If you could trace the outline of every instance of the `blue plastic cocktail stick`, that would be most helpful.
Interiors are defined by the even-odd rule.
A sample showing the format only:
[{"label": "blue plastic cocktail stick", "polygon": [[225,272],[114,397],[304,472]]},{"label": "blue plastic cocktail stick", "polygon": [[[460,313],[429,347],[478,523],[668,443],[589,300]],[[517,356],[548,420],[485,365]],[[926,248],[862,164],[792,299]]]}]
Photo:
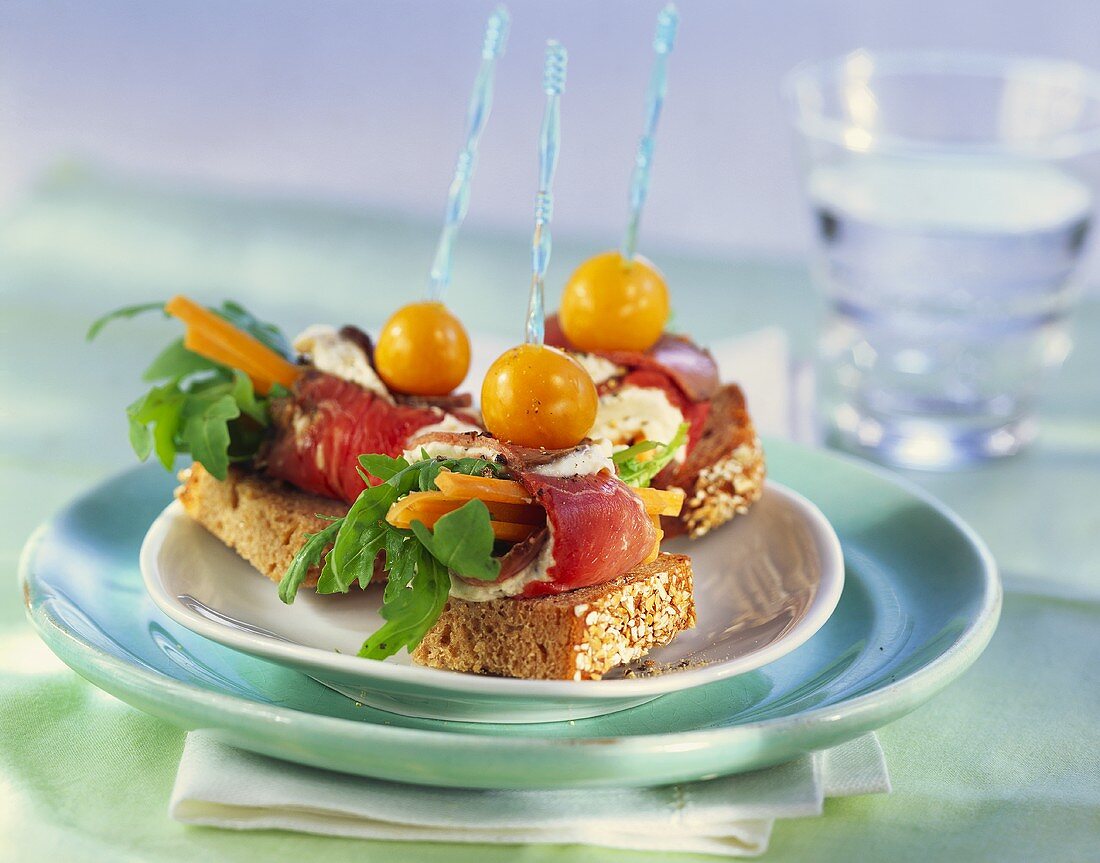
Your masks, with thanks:
[{"label": "blue plastic cocktail stick", "polygon": [[452,254],[455,238],[469,208],[471,179],[475,171],[479,141],[491,111],[493,80],[497,59],[504,53],[510,19],[505,6],[498,6],[488,19],[482,51],[482,60],[468,106],[465,144],[459,155],[453,180],[450,185],[443,229],[437,247],[431,270],[429,295],[432,300],[441,301],[451,280],[452,270]]},{"label": "blue plastic cocktail stick", "polygon": [[627,228],[621,250],[624,260],[631,261],[635,255],[640,217],[647,196],[656,130],[667,88],[667,59],[674,46],[679,17],[675,5],[669,4],[659,13],[653,45],[656,56],[646,96],[646,112],[644,130],[638,145],[631,181],[629,202],[630,210]]},{"label": "blue plastic cocktail stick", "polygon": [[542,344],[544,339],[544,279],[551,253],[550,225],[553,207],[552,187],[557,164],[560,145],[560,97],[564,89],[566,75],[567,53],[564,47],[553,39],[547,42],[543,86],[546,97],[546,104],[540,133],[539,152],[539,187],[535,208],[535,226],[532,247],[532,279],[526,326],[526,343]]}]

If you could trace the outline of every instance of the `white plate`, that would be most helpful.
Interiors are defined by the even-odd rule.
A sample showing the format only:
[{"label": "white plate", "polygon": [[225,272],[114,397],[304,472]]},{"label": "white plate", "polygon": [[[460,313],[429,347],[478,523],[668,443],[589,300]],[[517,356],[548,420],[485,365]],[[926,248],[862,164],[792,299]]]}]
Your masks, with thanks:
[{"label": "white plate", "polygon": [[142,545],[140,563],[147,590],[158,607],[178,623],[214,641],[299,670],[367,705],[406,715],[467,721],[534,722],[575,719],[617,711],[677,690],[703,685],[759,668],[799,647],[823,625],[839,602],[845,572],[839,540],[826,519],[812,503],[783,486],[769,481],[762,499],[747,513],[696,541],[677,540],[668,549],[692,555],[698,625],[647,656],[661,667],[685,666],[650,676],[623,678],[624,668],[600,681],[519,680],[438,670],[414,665],[404,653],[382,662],[356,657],[363,639],[380,625],[380,590],[356,591],[347,595],[321,596],[303,590],[291,607],[280,602],[273,584],[186,515],[178,502],[167,507],[151,526]]}]

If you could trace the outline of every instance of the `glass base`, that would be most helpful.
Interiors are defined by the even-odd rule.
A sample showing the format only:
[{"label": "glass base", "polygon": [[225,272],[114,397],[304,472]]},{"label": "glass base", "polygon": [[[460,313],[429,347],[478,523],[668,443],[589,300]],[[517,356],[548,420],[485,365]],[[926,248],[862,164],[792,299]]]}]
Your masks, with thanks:
[{"label": "glass base", "polygon": [[839,405],[831,411],[828,442],[836,447],[887,465],[924,470],[951,470],[1015,454],[1034,439],[1037,427],[1033,416],[1024,416],[991,427],[955,422],[907,417],[886,417],[863,414],[851,405]]}]

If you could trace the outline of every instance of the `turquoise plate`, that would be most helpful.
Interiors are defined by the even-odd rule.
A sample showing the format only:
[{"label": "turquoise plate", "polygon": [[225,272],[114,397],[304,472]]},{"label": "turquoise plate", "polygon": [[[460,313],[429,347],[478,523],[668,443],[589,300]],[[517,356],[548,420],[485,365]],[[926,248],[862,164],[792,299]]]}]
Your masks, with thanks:
[{"label": "turquoise plate", "polygon": [[148,527],[169,498],[174,479],[154,466],[132,470],[87,493],[36,532],[24,552],[20,573],[28,614],[44,640],[59,657],[94,684],[137,707],[188,729],[207,729],[229,744],[288,760],[374,777],[445,786],[528,788],[656,784],[685,781],[759,768],[847,740],[904,715],[962,673],[989,642],[1000,610],[1001,590],[990,554],[970,529],[934,499],[891,475],[842,457],[776,440],[767,442],[770,476],[802,492],[825,513],[841,539],[846,565],[845,587],[835,613],[802,647],[754,672],[664,696],[629,710],[574,722],[509,725],[410,718],[359,705],[301,673],[218,645],[180,627],[157,610],[143,588],[137,552]]}]

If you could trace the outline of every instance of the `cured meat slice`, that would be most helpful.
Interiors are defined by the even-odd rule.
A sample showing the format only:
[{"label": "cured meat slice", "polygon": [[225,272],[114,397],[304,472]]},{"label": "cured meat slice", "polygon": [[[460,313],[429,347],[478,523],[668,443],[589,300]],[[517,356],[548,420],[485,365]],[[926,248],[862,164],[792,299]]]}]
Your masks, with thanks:
[{"label": "cured meat slice", "polygon": [[519,472],[516,477],[546,511],[553,540],[553,565],[548,568],[549,581],[533,581],[526,585],[523,595],[534,596],[552,594],[607,582],[632,569],[643,561],[653,549],[657,535],[640,499],[618,478],[606,473],[566,477],[550,477],[532,472]]},{"label": "cured meat slice", "polygon": [[667,374],[692,401],[702,401],[712,397],[720,385],[717,365],[710,353],[685,337],[666,333],[646,353],[618,351],[607,352],[600,354],[613,363],[633,369],[654,369]]},{"label": "cured meat slice", "polygon": [[504,581],[520,572],[536,560],[544,547],[548,536],[547,528],[542,528],[524,540],[515,544],[500,557],[501,568],[496,582]]},{"label": "cured meat slice", "polygon": [[290,398],[276,401],[272,407],[273,434],[261,459],[268,474],[288,482],[302,490],[352,503],[366,485],[359,473],[358,455],[371,453],[399,456],[404,450],[408,439],[420,429],[440,422],[446,414],[438,408],[393,404],[356,384],[313,369],[298,381]]}]

